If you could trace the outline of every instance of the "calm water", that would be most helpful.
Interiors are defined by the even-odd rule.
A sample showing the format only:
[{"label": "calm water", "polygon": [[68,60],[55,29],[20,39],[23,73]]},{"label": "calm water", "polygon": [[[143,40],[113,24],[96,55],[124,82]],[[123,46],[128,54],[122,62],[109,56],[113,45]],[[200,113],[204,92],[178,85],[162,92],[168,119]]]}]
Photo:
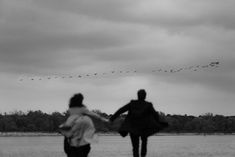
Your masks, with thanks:
[{"label": "calm water", "polygon": [[[155,136],[149,138],[148,151],[148,157],[235,157],[235,136]],[[0,157],[65,157],[65,154],[63,152],[63,147],[62,143],[63,139],[61,136],[47,136],[42,137],[0,137]],[[129,137],[123,138],[116,136],[100,136],[98,144],[92,144],[92,150],[89,157],[131,157],[132,155],[130,142]]]}]

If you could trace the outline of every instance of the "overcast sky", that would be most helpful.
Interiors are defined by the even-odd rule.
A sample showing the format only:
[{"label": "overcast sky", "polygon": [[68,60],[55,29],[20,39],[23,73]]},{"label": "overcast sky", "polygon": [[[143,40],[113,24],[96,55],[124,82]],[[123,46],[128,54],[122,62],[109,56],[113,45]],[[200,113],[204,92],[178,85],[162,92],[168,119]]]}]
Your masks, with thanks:
[{"label": "overcast sky", "polygon": [[[137,89],[147,89],[147,100],[153,102],[155,109],[168,114],[184,114],[199,115],[209,112],[216,114],[235,115],[235,19],[234,0],[121,0],[115,1],[105,0],[5,0],[0,0],[0,113],[18,110],[41,110],[45,112],[57,111],[62,112],[66,110],[69,99],[74,93],[80,92],[84,94],[84,102],[89,109],[97,109],[110,114],[136,97]],[[152,72],[153,69],[163,68],[164,69],[186,67],[193,65],[204,65],[214,61],[219,61],[221,65],[217,68],[201,69],[197,71],[188,70],[175,73]],[[68,76],[83,76],[94,73],[98,75],[77,78],[68,78]],[[126,71],[117,75],[116,71]],[[49,76],[53,76],[54,79],[45,79]],[[125,72],[130,70],[137,72],[127,73]],[[54,77],[65,76],[65,79]],[[24,78],[23,82],[18,80]]]}]

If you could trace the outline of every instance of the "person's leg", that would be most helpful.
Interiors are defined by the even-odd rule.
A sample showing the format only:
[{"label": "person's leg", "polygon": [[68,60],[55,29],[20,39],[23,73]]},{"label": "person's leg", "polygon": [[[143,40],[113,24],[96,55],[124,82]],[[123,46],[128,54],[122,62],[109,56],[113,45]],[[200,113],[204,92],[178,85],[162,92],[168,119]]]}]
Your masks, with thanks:
[{"label": "person's leg", "polygon": [[69,145],[68,140],[65,136],[64,139],[64,152],[67,154],[69,154],[69,150],[70,146]]},{"label": "person's leg", "polygon": [[130,134],[131,141],[133,149],[133,157],[139,157],[139,136],[138,135]]},{"label": "person's leg", "polygon": [[64,141],[64,152],[66,153],[67,157],[76,157],[76,149],[75,151],[74,147],[71,147],[67,138],[65,136]]},{"label": "person's leg", "polygon": [[69,151],[68,153],[67,151],[67,157],[77,157],[77,148],[73,147],[71,147]]},{"label": "person's leg", "polygon": [[147,153],[147,143],[148,137],[144,136],[141,136],[141,142],[142,140],[141,149],[141,157],[145,157]]},{"label": "person's leg", "polygon": [[87,157],[89,153],[91,148],[90,145],[91,144],[86,144],[88,145],[82,146],[80,148],[80,152],[79,150],[80,154],[79,152],[79,157]]}]

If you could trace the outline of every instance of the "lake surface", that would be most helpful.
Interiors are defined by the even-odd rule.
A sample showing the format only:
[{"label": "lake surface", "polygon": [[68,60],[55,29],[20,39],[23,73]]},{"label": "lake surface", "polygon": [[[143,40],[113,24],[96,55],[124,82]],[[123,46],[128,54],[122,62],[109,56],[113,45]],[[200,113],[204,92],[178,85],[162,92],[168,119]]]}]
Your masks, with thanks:
[{"label": "lake surface", "polygon": [[[212,135],[208,136],[196,135],[194,136],[154,136],[149,138],[148,148],[148,152],[147,157],[235,157],[235,136],[225,135]],[[63,150],[63,137],[59,136],[43,136],[41,137],[0,137],[0,157],[65,157]],[[92,149],[89,157],[132,157],[131,145],[129,137],[123,138],[119,136],[99,136],[99,142],[92,145]]]}]

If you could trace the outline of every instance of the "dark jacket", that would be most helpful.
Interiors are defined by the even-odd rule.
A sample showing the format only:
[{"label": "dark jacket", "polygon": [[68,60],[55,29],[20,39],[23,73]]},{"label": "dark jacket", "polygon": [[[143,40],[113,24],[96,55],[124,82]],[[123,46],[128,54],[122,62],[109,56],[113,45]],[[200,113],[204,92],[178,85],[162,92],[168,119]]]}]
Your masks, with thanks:
[{"label": "dark jacket", "polygon": [[112,116],[111,116],[110,120],[113,121],[121,114],[128,111],[128,113],[124,121],[121,125],[119,129],[119,133],[124,137],[129,133],[130,133],[143,136],[149,136],[155,133],[160,131],[162,129],[167,126],[167,123],[160,122],[158,113],[154,108],[152,104],[152,103],[142,100],[132,100],[131,102],[126,105],[122,107]]}]

